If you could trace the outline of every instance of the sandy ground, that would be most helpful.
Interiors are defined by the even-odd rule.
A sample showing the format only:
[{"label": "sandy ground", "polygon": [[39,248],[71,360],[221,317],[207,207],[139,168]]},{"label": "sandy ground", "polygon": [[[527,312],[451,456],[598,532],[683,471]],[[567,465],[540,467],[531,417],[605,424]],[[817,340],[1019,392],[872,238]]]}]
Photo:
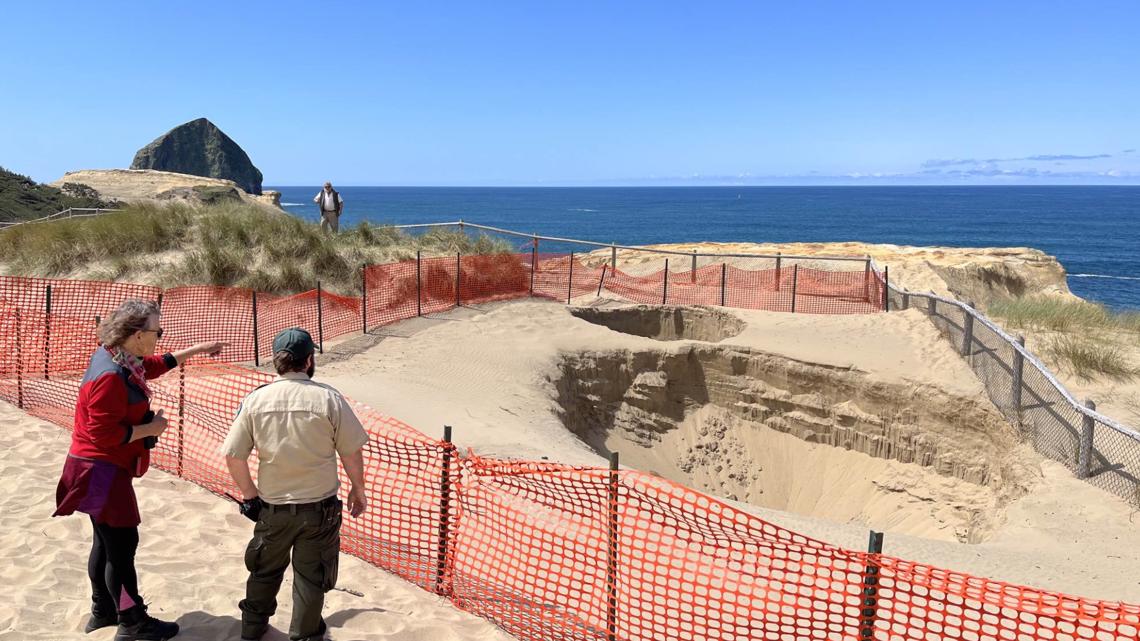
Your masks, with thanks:
[{"label": "sandy ground", "polygon": [[[528,301],[462,309],[389,327],[378,335],[344,341],[322,357],[317,376],[355,398],[436,436],[453,424],[457,444],[486,454],[603,466],[603,458],[562,424],[555,392],[559,363],[566,355],[618,350],[657,350],[666,353],[687,349],[692,341],[659,341],[617,332],[575,317],[561,304]],[[1034,469],[1028,493],[1004,506],[1000,521],[984,543],[969,545],[895,531],[906,524],[867,522],[867,513],[832,519],[736,504],[773,522],[814,537],[856,549],[865,547],[868,526],[887,530],[885,553],[992,578],[1101,599],[1140,602],[1140,529],[1126,503],[1072,477],[1060,465],[1023,453]],[[66,432],[0,403],[0,416],[8,428],[0,433],[0,475],[7,490],[0,499],[0,639],[112,639],[113,630],[82,635],[89,596],[85,568],[90,533],[83,517],[50,518],[54,487],[69,440]],[[138,484],[144,522],[139,564],[142,591],[159,616],[179,620],[185,639],[237,638],[237,609],[245,575],[240,555],[252,528],[229,503],[155,470]],[[830,317],[739,311],[747,329],[721,343],[728,348],[762,350],[821,367],[853,372],[875,384],[908,385],[983,402],[980,384],[919,313]],[[460,612],[441,599],[347,556],[342,564],[342,588],[362,593],[331,592],[325,610],[333,639],[509,639],[492,624]],[[868,476],[913,479],[916,488],[933,488],[947,479],[918,466],[879,459],[779,434],[789,455],[827,457],[840,483],[853,483]],[[284,640],[290,606],[284,597],[269,641]],[[866,499],[824,491],[818,497],[839,503]]]},{"label": "sandy ground", "polygon": [[[603,466],[604,459],[561,424],[553,390],[558,360],[563,353],[620,349],[660,349],[676,344],[623,334],[572,317],[564,305],[521,301],[478,309],[465,308],[432,318],[415,319],[381,331],[387,336],[358,355],[321,365],[317,376],[360,400],[435,436],[448,424],[454,426],[454,439],[461,448],[473,447],[482,454]],[[1023,453],[1033,463],[1036,478],[1029,494],[1005,506],[1003,520],[984,544],[967,545],[890,532],[887,536],[886,553],[1001,580],[1109,600],[1140,601],[1140,531],[1126,502],[1072,478],[1060,465]],[[798,316],[769,312],[740,312],[749,323],[748,330],[724,343],[743,344],[838,368],[859,368],[871,379],[929,385],[986,402],[979,382],[924,318],[917,313],[865,316]],[[891,531],[880,523],[842,522],[753,507],[747,508],[767,519],[812,536],[854,548],[865,547],[868,525]],[[883,460],[848,452],[843,464],[878,468]],[[918,467],[893,463],[896,470]]]},{"label": "sandy ground", "polygon": [[[55,487],[69,443],[69,433],[0,401],[0,475],[4,490],[0,503],[0,641],[69,640],[111,641],[116,630],[110,627],[85,636],[83,629],[91,602],[86,566],[91,534],[89,522],[81,515],[51,519]],[[178,639],[207,641],[240,637],[240,614],[236,605],[244,594],[245,571],[242,555],[253,525],[239,514],[232,503],[155,469],[136,483],[143,520],[137,563],[142,596],[152,604],[151,614],[182,625]],[[489,622],[454,608],[450,603],[352,557],[342,555],[339,587],[362,595],[339,590],[328,593],[324,611],[332,640],[495,641],[513,638]],[[279,597],[279,608],[265,641],[285,641],[291,612],[292,575],[288,572]]]}]

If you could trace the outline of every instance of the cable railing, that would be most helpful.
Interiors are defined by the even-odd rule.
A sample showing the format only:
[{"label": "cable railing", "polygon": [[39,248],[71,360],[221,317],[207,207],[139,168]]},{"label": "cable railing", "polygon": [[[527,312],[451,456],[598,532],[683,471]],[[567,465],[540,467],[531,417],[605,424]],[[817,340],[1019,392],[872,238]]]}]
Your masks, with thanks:
[{"label": "cable railing", "polygon": [[0,229],[5,229],[22,225],[47,222],[66,219],[75,218],[93,217],[108,213],[120,211],[119,209],[111,208],[69,208],[59,212],[34,219],[14,221],[4,221],[0,222]]}]

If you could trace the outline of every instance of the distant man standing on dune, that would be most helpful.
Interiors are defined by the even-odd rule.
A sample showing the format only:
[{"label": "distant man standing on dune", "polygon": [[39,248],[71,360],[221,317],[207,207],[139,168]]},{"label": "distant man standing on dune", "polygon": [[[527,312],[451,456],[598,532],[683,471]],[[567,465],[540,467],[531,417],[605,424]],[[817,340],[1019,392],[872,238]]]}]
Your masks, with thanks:
[{"label": "distant man standing on dune", "polygon": [[339,218],[343,209],[343,201],[337,191],[333,189],[331,182],[326,182],[322,190],[314,197],[313,202],[319,205],[321,220],[321,229],[326,232],[330,227],[334,234],[339,232]]}]

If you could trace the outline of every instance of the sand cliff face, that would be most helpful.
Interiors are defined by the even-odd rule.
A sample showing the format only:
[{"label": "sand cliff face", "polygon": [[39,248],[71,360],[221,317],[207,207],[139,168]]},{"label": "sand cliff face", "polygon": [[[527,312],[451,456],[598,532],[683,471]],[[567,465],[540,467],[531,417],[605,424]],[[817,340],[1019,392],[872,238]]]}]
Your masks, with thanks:
[{"label": "sand cliff face", "polygon": [[62,178],[50,184],[58,187],[65,183],[79,183],[89,186],[97,192],[102,199],[131,203],[143,201],[174,202],[179,201],[197,204],[218,200],[238,200],[263,206],[280,211],[280,193],[275,191],[265,191],[260,195],[249,194],[232,181],[156,170],[112,169],[80,170],[66,173]]},{"label": "sand cliff face", "polygon": [[[921,247],[853,242],[811,243],[701,243],[650,245],[646,248],[719,254],[775,254],[807,256],[870,256],[880,268],[888,266],[891,283],[916,292],[929,292],[975,302],[982,310],[994,299],[1031,295],[1049,295],[1077,299],[1068,289],[1065,270],[1055,257],[1033,248],[969,248]],[[665,256],[635,251],[618,251],[618,268],[633,273],[660,270]],[[587,261],[596,264],[610,260],[610,250],[599,250],[588,255]],[[863,263],[838,263],[828,261],[825,269],[863,269]],[[690,261],[682,257],[670,256],[672,268],[681,271],[689,269]],[[714,258],[700,258],[697,265],[719,262]],[[738,264],[749,259],[725,259],[730,264]]]}]

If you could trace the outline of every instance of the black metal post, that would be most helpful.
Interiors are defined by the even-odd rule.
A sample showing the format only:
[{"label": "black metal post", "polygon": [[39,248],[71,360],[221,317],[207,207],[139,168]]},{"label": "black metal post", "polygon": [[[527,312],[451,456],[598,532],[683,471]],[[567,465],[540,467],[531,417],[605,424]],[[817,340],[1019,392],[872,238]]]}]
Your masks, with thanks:
[{"label": "black metal post", "polygon": [[793,285],[791,297],[791,313],[795,313],[796,305],[796,300],[798,281],[798,264],[793,266]]},{"label": "black metal post", "polygon": [[178,421],[177,444],[177,454],[176,473],[178,477],[182,477],[183,473],[184,446],[185,394],[185,363],[179,365],[179,392],[177,410]]},{"label": "black metal post", "polygon": [[444,425],[444,432],[443,461],[440,484],[440,516],[437,563],[436,594],[445,595],[448,591],[445,585],[445,571],[447,563],[450,510],[450,480],[452,460],[456,450],[452,444],[452,429],[451,425]]},{"label": "black metal post", "polygon": [[884,266],[884,272],[882,304],[883,311],[889,311],[889,266]]},{"label": "black metal post", "polygon": [[697,269],[697,250],[693,249],[693,253],[691,267],[691,283],[695,283],[695,277]]},{"label": "black metal post", "polygon": [[318,340],[318,349],[320,354],[323,354],[323,311],[322,288],[321,283],[318,279],[316,288],[317,294],[316,298],[317,310]]},{"label": "black metal post", "polygon": [[367,264],[362,265],[361,273],[362,279],[362,304],[361,308],[362,322],[362,334],[367,334]]},{"label": "black metal post", "polygon": [[22,335],[22,317],[20,308],[16,307],[14,310],[16,324],[15,329],[16,366],[17,370],[17,404],[18,408],[23,409],[24,405],[23,396],[23,384]]},{"label": "black metal post", "polygon": [[258,316],[257,291],[252,291],[252,322],[253,344],[253,353],[255,366],[260,366],[259,345]]},{"label": "black metal post", "polygon": [[726,286],[727,264],[722,262],[721,287],[720,306],[726,306]]},{"label": "black metal post", "polygon": [[617,611],[617,581],[619,536],[618,525],[619,514],[618,510],[619,492],[619,452],[611,452],[608,485],[607,564],[606,579],[607,601],[607,641],[616,641]]},{"label": "black metal post", "polygon": [[599,283],[596,297],[600,297],[608,265],[603,263],[603,268]]},{"label": "black metal post", "polygon": [[46,285],[45,302],[45,326],[44,349],[44,379],[49,380],[50,343],[51,339],[52,300],[52,285]]},{"label": "black metal post", "polygon": [[778,292],[781,290],[781,267],[782,259],[781,252],[778,252],[776,257],[775,278],[775,291]]},{"label": "black metal post", "polygon": [[668,281],[669,269],[669,259],[665,258],[665,263],[663,279],[662,305],[665,305],[667,300]]},{"label": "black metal post", "polygon": [[461,306],[461,253],[457,251],[456,274],[455,286],[456,302],[456,307]]},{"label": "black metal post", "polygon": [[157,298],[157,304],[160,309],[162,308],[164,296],[163,292],[160,291]]},{"label": "black metal post", "polygon": [[879,532],[871,531],[869,539],[867,564],[863,582],[860,617],[859,636],[860,641],[869,641],[873,639],[877,605],[877,588],[879,581],[880,567],[874,555],[882,554],[883,534]]},{"label": "black metal post", "polygon": [[530,288],[529,292],[532,297],[534,293],[535,271],[536,273],[537,259],[538,239],[536,236],[533,240],[532,251],[532,264],[530,278]]},{"label": "black metal post", "polygon": [[417,316],[422,316],[422,278],[421,255],[421,251],[417,250],[416,265],[416,289],[417,297],[416,302]]},{"label": "black metal post", "polygon": [[574,253],[570,251],[569,258],[569,270],[568,287],[567,304],[569,305],[571,301],[572,295],[572,289],[574,257]]}]

